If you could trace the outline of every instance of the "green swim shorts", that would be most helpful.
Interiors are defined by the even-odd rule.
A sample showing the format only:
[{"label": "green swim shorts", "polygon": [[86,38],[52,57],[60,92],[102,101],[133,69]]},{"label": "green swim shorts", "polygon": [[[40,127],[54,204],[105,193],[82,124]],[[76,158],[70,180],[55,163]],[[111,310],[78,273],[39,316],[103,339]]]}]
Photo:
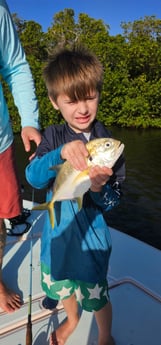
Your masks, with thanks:
[{"label": "green swim shorts", "polygon": [[67,280],[69,279],[58,281],[52,281],[47,278],[48,274],[42,273],[42,287],[48,297],[57,300],[61,300],[65,299],[69,297],[75,293],[77,301],[84,310],[91,312],[98,311],[104,307],[108,303],[109,299],[108,288],[108,284],[106,280],[100,283],[90,283],[84,282],[77,280]]}]

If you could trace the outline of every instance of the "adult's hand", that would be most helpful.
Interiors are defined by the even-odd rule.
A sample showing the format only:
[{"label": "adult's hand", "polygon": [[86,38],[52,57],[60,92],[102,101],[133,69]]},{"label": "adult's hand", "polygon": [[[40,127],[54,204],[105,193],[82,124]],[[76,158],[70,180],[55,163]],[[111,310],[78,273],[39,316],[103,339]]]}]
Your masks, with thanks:
[{"label": "adult's hand", "polygon": [[[38,146],[41,141],[41,135],[39,131],[35,128],[33,127],[27,126],[23,128],[22,128],[21,132],[21,136],[24,146],[26,152],[29,152],[31,149],[31,141],[35,142],[36,146]],[[29,158],[29,159],[33,158],[34,154],[32,154]]]}]

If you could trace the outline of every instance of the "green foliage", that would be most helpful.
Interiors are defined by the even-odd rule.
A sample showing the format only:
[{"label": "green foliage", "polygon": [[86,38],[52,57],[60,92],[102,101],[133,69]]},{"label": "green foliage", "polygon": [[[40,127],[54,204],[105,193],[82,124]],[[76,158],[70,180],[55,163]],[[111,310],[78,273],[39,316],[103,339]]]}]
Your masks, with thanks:
[{"label": "green foliage", "polygon": [[49,53],[55,48],[58,46],[62,47],[70,45],[72,43],[77,40],[77,30],[75,24],[74,15],[74,11],[71,9],[64,9],[64,11],[61,11],[53,16],[53,25],[48,29],[47,36],[47,48]]},{"label": "green foliage", "polygon": [[[35,83],[37,96],[39,103],[40,121],[42,129],[53,123],[62,123],[62,118],[53,108],[48,98],[47,91],[42,76],[42,72],[43,66],[48,54],[59,46],[63,47],[67,47],[73,44],[78,44],[82,43],[91,49],[98,56],[102,63],[104,68],[104,84],[102,92],[98,114],[98,118],[107,126],[116,125],[130,127],[140,127],[145,128],[152,127],[161,128],[161,98],[160,94],[161,86],[161,20],[153,16],[150,17],[146,16],[142,19],[127,23],[122,23],[123,35],[109,36],[109,25],[104,23],[101,19],[97,20],[84,13],[79,13],[77,21],[73,9],[67,8],[53,16],[53,22],[46,33],[43,32],[41,26],[33,21],[27,21],[20,19],[15,13],[13,16],[19,36],[26,53],[27,58],[31,68]],[[13,124],[13,128],[15,132],[20,131],[20,121],[17,110],[14,105],[12,96],[4,83],[5,92]]]}]

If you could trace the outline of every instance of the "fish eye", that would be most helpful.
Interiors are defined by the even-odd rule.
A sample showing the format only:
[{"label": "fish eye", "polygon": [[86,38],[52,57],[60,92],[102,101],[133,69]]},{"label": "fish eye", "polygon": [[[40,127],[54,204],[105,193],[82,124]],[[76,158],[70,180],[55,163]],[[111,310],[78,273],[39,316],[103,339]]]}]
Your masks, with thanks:
[{"label": "fish eye", "polygon": [[89,161],[92,161],[93,160],[92,156],[90,156],[88,157]]},{"label": "fish eye", "polygon": [[106,147],[110,147],[110,143],[108,141],[106,144]]}]

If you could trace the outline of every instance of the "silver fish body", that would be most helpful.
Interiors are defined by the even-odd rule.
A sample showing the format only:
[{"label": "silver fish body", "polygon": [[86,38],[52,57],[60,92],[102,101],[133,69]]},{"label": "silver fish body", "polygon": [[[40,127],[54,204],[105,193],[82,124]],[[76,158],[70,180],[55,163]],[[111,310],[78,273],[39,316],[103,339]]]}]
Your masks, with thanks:
[{"label": "silver fish body", "polygon": [[112,138],[99,138],[88,142],[86,145],[89,155],[86,160],[88,168],[86,170],[82,171],[74,169],[70,163],[66,161],[61,165],[54,167],[49,168],[58,171],[53,187],[53,193],[51,201],[34,207],[33,210],[47,209],[49,212],[50,222],[52,227],[54,227],[54,203],[57,201],[77,199],[78,205],[80,210],[82,203],[83,195],[87,192],[91,185],[89,174],[90,167],[97,165],[101,167],[105,166],[111,168],[112,168],[122,153],[124,149],[124,144],[117,140]]}]

